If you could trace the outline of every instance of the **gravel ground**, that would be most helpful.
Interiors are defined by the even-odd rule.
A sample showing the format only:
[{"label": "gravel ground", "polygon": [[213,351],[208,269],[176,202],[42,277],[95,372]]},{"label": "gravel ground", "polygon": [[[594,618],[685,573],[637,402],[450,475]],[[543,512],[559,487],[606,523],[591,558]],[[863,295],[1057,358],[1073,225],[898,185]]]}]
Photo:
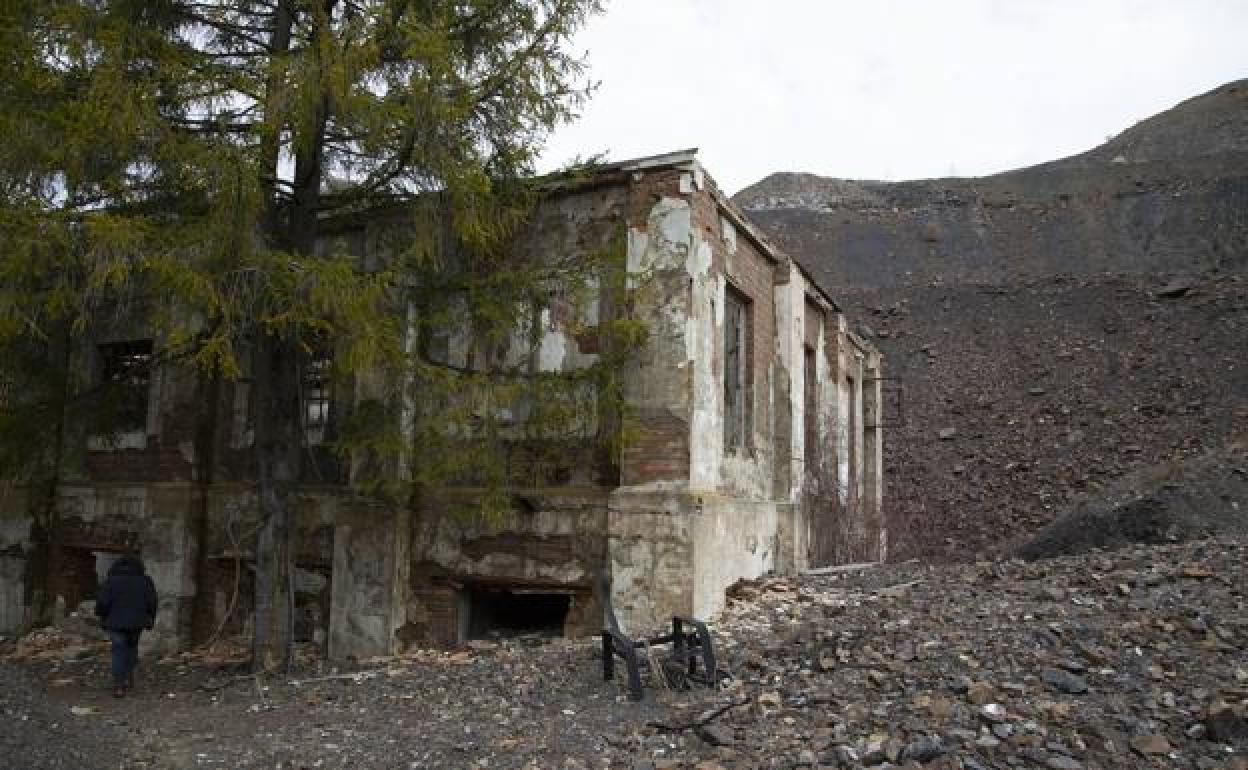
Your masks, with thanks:
[{"label": "gravel ground", "polygon": [[117,702],[106,691],[106,660],[97,654],[75,663],[0,664],[3,762],[12,767],[313,768],[622,768],[626,770],[904,767],[954,770],[1160,768],[1248,770],[1248,541],[1230,539],[1086,555],[1033,563],[1015,561],[939,567],[911,563],[739,585],[713,628],[729,678],[719,689],[664,690],[649,676],[646,701],[630,702],[617,683],[602,682],[596,644],[558,640],[534,645],[515,642],[369,662],[360,672],[335,672],[323,665],[267,685],[191,662],[144,665],[136,694]]},{"label": "gravel ground", "polygon": [[117,767],[124,753],[125,735],[116,725],[86,715],[78,716],[62,705],[46,696],[37,676],[9,663],[0,663],[0,768],[64,768],[68,770],[91,770]]}]

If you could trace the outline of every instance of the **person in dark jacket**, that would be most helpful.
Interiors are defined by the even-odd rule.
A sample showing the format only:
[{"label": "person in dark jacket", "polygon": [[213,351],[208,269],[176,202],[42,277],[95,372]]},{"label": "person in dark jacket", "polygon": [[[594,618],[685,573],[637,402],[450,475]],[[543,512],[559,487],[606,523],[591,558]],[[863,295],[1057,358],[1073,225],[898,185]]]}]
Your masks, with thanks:
[{"label": "person in dark jacket", "polygon": [[133,675],[138,659],[138,645],[142,630],[153,628],[158,606],[158,599],[153,581],[145,572],[143,564],[137,557],[126,555],[118,559],[111,568],[97,595],[95,610],[101,621],[102,627],[109,632],[112,645],[112,672],[115,697],[123,697],[127,689],[133,688]]}]

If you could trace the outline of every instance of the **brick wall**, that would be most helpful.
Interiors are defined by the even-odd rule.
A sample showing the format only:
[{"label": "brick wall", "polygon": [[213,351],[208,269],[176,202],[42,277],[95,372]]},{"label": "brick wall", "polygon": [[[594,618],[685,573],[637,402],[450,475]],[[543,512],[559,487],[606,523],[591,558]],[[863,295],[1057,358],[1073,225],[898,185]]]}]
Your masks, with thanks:
[{"label": "brick wall", "polygon": [[400,640],[407,647],[435,646],[447,647],[459,644],[459,592],[446,575],[427,573],[419,574],[414,568],[407,622],[397,633]]},{"label": "brick wall", "polygon": [[657,481],[684,479],[688,477],[690,461],[688,439],[689,426],[687,422],[669,413],[654,412],[638,415],[634,431],[622,454],[622,466],[621,481],[625,486]]},{"label": "brick wall", "polygon": [[[768,371],[776,355],[776,314],[773,289],[774,281],[774,264],[768,259],[743,235],[738,235],[735,255],[720,242],[718,209],[708,195],[695,209],[695,226],[703,230],[703,236],[718,245],[713,251],[713,269],[722,272],[729,283],[751,300],[750,350],[751,366],[752,427],[755,447],[769,447],[771,440]],[[722,340],[717,340],[714,372],[722,371]]]},{"label": "brick wall", "polygon": [[[743,230],[732,225],[736,237],[725,237],[723,215],[715,197],[710,189],[693,195],[693,227],[700,237],[712,246],[712,272],[722,275],[725,281],[750,300],[750,333],[747,353],[750,363],[748,381],[750,405],[747,411],[751,434],[748,453],[739,453],[738,457],[760,470],[759,478],[772,479],[771,464],[774,460],[771,402],[772,385],[771,374],[777,355],[777,321],[774,288],[777,278],[777,264],[760,250]],[[732,474],[721,474],[720,486],[731,493],[770,497],[771,483],[757,489],[749,488]],[[714,384],[722,387],[724,343],[722,330],[714,336],[711,370],[714,374]],[[723,307],[716,307],[717,321],[722,322]],[[710,188],[714,183],[708,179],[705,184]]]}]

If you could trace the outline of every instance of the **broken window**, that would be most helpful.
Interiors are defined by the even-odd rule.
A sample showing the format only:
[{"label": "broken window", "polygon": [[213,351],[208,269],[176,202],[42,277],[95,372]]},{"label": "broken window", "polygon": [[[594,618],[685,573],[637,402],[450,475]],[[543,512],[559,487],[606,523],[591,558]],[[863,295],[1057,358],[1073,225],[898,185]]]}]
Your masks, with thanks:
[{"label": "broken window", "polygon": [[100,381],[107,388],[115,422],[112,427],[119,432],[137,432],[146,430],[152,361],[152,340],[135,340],[99,345]]},{"label": "broken window", "polygon": [[304,427],[308,442],[312,444],[320,443],[324,440],[325,432],[330,420],[332,358],[327,346],[317,346],[309,356],[305,364],[302,376],[302,394]]},{"label": "broken window", "polygon": [[748,446],[749,433],[751,390],[750,374],[751,304],[749,298],[731,286],[726,286],[724,308],[724,371],[723,375],[724,399],[724,445],[726,450]]}]

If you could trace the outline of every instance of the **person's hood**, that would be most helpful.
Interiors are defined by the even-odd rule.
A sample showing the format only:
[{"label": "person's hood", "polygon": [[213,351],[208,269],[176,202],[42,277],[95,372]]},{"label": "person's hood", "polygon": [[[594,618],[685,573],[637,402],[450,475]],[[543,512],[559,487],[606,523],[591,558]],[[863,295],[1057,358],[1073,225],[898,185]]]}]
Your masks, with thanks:
[{"label": "person's hood", "polygon": [[146,573],[142,563],[137,557],[129,556],[123,556],[116,561],[109,570],[109,576],[140,576]]}]

